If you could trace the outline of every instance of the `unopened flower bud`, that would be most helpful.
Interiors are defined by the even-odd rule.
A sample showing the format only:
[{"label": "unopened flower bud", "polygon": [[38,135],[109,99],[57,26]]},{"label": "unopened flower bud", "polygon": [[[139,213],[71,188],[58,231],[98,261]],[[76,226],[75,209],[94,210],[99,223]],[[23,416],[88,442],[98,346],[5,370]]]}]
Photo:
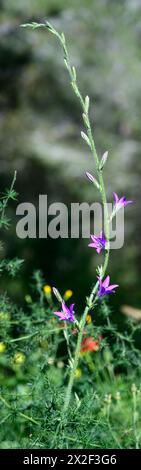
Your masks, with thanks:
[{"label": "unopened flower bud", "polygon": [[88,94],[85,98],[85,108],[87,113],[88,113],[90,102],[90,101]]},{"label": "unopened flower bud", "polygon": [[86,142],[89,147],[91,147],[91,145],[88,135],[86,134],[82,131],[81,132],[81,136],[85,142]]},{"label": "unopened flower bud", "polygon": [[54,287],[53,288],[53,292],[55,296],[59,302],[62,302],[62,298],[58,290]]},{"label": "unopened flower bud", "polygon": [[99,184],[97,180],[93,175],[88,172],[86,172],[86,176],[88,180],[92,183],[99,189]]},{"label": "unopened flower bud", "polygon": [[107,160],[108,156],[108,151],[107,151],[103,154],[100,164],[99,169],[102,170]]}]

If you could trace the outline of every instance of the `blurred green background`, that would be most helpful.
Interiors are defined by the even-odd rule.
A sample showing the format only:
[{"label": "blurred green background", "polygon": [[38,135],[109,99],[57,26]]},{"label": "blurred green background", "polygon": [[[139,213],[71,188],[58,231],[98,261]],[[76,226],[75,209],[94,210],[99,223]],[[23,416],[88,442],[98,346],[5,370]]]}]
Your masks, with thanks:
[{"label": "blurred green background", "polygon": [[[113,190],[134,200],[134,205],[126,209],[125,238],[125,245],[120,251],[112,250],[109,270],[113,282],[121,284],[118,292],[111,300],[116,314],[124,303],[141,308],[140,274],[141,268],[141,240],[140,236],[141,224],[140,210],[141,136],[141,0],[3,0],[0,5],[0,172],[0,187],[2,192],[10,183],[14,170],[18,171],[16,187],[19,202],[29,201],[34,203],[38,210],[38,194],[48,194],[48,204],[54,201],[63,202],[68,205],[72,202],[97,201],[97,193],[85,178],[85,170],[94,173],[93,162],[89,151],[79,134],[83,127],[80,109],[69,83],[68,77],[63,62],[62,53],[54,37],[48,34],[44,30],[34,31],[21,29],[18,25],[31,21],[49,20],[54,26],[65,33],[72,63],[77,69],[80,87],[84,95],[89,94],[91,101],[91,115],[97,148],[100,154],[109,149],[109,158],[105,171],[105,177],[109,201]],[[81,307],[95,278],[95,268],[99,260],[95,252],[87,248],[88,240],[50,240],[20,240],[16,237],[15,230],[16,225],[15,204],[9,209],[12,220],[11,228],[3,237],[3,244],[1,248],[1,256],[13,257],[18,256],[25,259],[24,268],[15,281],[1,280],[1,290],[6,287],[8,293],[21,302],[25,294],[29,293],[29,283],[34,269],[41,269],[46,283],[57,286],[62,292],[67,288],[71,288],[74,292],[76,304]]]}]

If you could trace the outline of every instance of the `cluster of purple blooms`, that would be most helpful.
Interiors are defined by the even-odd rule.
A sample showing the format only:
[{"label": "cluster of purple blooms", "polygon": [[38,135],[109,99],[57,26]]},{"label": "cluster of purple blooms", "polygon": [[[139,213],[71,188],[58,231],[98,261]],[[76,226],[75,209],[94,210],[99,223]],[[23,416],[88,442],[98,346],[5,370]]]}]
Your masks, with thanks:
[{"label": "cluster of purple blooms", "polygon": [[[115,293],[115,289],[119,286],[116,284],[111,284],[110,286],[110,279],[109,274],[103,281],[99,276],[98,279],[99,284],[98,288],[98,292],[97,293],[98,297],[102,297],[108,294]],[[95,249],[98,254],[100,254],[102,250],[106,250],[107,242],[103,231],[101,231],[99,237],[95,235],[91,235],[91,241],[88,246]],[[68,308],[63,300],[62,302],[62,307],[61,311],[54,312],[54,314],[58,316],[60,320],[71,322],[75,321],[74,312],[74,304],[72,304]],[[132,201],[128,201],[125,196],[119,198],[117,194],[115,192],[113,193],[114,199],[113,216],[119,210],[127,205],[132,203]],[[90,181],[93,181],[93,176],[87,173],[87,176]]]}]

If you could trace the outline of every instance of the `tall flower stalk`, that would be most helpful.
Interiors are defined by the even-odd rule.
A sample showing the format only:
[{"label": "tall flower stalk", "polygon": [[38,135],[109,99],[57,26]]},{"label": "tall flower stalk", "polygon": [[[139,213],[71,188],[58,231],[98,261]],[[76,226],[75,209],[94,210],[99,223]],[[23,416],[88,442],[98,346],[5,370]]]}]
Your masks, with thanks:
[{"label": "tall flower stalk", "polygon": [[[46,28],[51,33],[56,36],[63,50],[64,56],[64,62],[70,78],[72,88],[80,104],[85,131],[80,133],[85,142],[90,148],[95,164],[97,176],[97,179],[87,172],[86,175],[89,180],[96,186],[100,194],[103,208],[104,218],[104,234],[106,247],[104,247],[104,258],[103,265],[98,270],[99,277],[86,301],[86,305],[79,324],[79,328],[78,336],[74,358],[71,362],[71,368],[70,375],[65,397],[64,408],[63,410],[65,414],[69,406],[75,375],[79,360],[81,345],[87,316],[90,310],[93,309],[98,299],[107,293],[111,293],[113,289],[117,287],[117,285],[109,286],[109,276],[103,281],[104,276],[106,272],[109,260],[110,245],[109,234],[109,222],[110,224],[105,185],[103,175],[103,169],[108,157],[108,152],[105,152],[102,158],[100,159],[97,152],[91,125],[89,113],[90,101],[87,95],[84,99],[80,91],[77,80],[77,75],[75,67],[71,65],[67,48],[65,37],[63,33],[59,34],[49,22],[41,23],[34,23],[22,25],[24,27],[29,27],[33,29],[40,28]],[[70,322],[70,311],[67,307],[63,305],[63,311],[59,312],[55,312],[60,318],[60,320],[64,318],[67,320],[67,314]],[[121,207],[124,207],[128,202],[125,203],[125,198],[123,198],[116,200],[113,216],[119,208],[119,202]],[[99,244],[100,242],[100,238],[95,237]]]},{"label": "tall flower stalk", "polygon": [[[82,132],[81,134],[83,138],[89,146],[91,150],[93,158],[95,162],[98,180],[99,183],[98,188],[100,193],[104,211],[104,231],[107,242],[107,246],[104,263],[101,274],[102,279],[106,271],[108,265],[110,245],[109,238],[109,218],[105,186],[103,176],[103,168],[101,167],[99,158],[97,152],[93,135],[91,125],[89,114],[89,109],[90,101],[88,96],[83,98],[78,86],[76,70],[74,66],[71,66],[64,34],[59,34],[48,22],[46,25],[50,32],[56,35],[60,42],[63,49],[64,55],[64,62],[68,72],[71,80],[71,84],[75,94],[79,101],[82,109],[82,114],[85,130],[86,128],[86,134]],[[89,312],[94,306],[97,298],[98,282],[96,283],[87,299],[87,303],[79,325],[79,331],[75,353],[74,359],[71,371],[64,404],[64,411],[66,412],[70,403],[71,393],[74,381],[75,375],[79,360],[80,351],[86,319]]]}]

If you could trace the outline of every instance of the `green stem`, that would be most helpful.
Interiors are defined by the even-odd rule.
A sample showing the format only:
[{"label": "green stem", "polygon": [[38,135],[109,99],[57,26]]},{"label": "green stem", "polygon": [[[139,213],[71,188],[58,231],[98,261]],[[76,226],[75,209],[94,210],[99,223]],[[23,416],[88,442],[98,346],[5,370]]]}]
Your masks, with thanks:
[{"label": "green stem", "polygon": [[35,420],[31,417],[30,417],[27,415],[21,412],[19,412],[19,415],[28,421],[30,421],[35,424],[38,425],[39,425],[39,422]]},{"label": "green stem", "polygon": [[112,428],[110,421],[110,415],[111,405],[112,404],[108,403],[107,408],[107,422],[109,430],[112,436],[114,441],[115,441],[116,446],[119,446],[116,448],[120,448],[121,450],[121,445],[115,433]]},{"label": "green stem", "polygon": [[138,449],[139,449],[138,435],[137,430],[137,405],[136,394],[136,390],[133,390],[133,426],[135,441],[135,448]]},{"label": "green stem", "polygon": [[17,342],[29,339],[30,338],[39,334],[39,331],[37,331],[33,333],[28,335],[17,338],[15,338],[11,340],[9,340],[9,343]]},{"label": "green stem", "polygon": [[67,349],[70,361],[71,366],[72,366],[73,360],[70,348],[69,339],[69,337],[67,327],[66,321],[64,322],[65,324],[65,328],[63,329],[64,337],[66,341]]}]

